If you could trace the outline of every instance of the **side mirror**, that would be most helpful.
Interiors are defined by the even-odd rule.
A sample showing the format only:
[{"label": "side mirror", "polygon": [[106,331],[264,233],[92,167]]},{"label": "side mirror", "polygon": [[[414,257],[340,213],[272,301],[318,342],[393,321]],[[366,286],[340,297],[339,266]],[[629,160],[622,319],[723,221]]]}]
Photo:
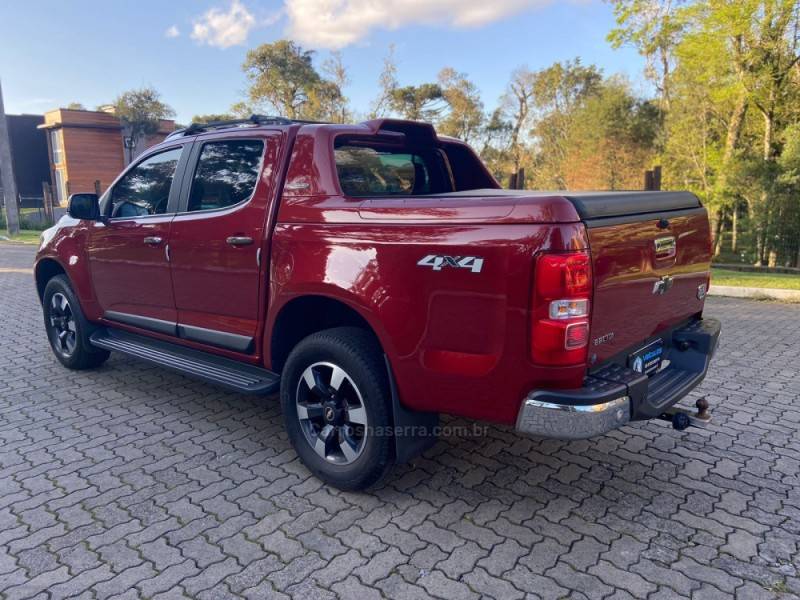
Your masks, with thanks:
[{"label": "side mirror", "polygon": [[95,193],[79,193],[77,194],[72,194],[69,198],[68,213],[71,218],[82,220],[100,220],[99,198]]}]

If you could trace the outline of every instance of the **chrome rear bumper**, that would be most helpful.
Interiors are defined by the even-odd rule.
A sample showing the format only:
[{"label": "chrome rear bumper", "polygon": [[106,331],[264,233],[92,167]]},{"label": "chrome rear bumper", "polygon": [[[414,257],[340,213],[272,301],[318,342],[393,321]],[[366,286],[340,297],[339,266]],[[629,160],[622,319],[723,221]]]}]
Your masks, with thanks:
[{"label": "chrome rear bumper", "polygon": [[628,396],[622,396],[600,404],[580,405],[560,404],[536,399],[537,392],[532,392],[524,401],[517,418],[516,428],[521,432],[537,436],[561,439],[584,439],[604,434],[629,422],[630,416],[630,400]]},{"label": "chrome rear bumper", "polygon": [[[532,435],[561,439],[582,439],[604,434],[633,420],[670,417],[670,408],[701,382],[705,376],[717,345],[721,327],[718,320],[697,319],[660,334],[665,350],[665,368],[651,376],[629,369],[621,360],[609,362],[590,372],[581,388],[569,390],[537,390],[530,392],[524,400],[518,414],[516,426],[518,431]],[[657,337],[642,341],[642,345],[653,342]]]}]

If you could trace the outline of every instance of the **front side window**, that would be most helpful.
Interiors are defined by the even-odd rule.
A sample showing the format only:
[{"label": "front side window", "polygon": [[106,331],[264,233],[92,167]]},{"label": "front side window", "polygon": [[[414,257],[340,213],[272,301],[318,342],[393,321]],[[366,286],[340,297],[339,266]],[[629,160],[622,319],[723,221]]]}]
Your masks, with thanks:
[{"label": "front side window", "polygon": [[431,164],[421,155],[401,148],[343,145],[335,148],[335,161],[341,188],[345,195],[358,197],[369,196],[427,194],[431,193]]},{"label": "front side window", "polygon": [[163,214],[167,212],[170,190],[182,149],[176,148],[149,157],[126,173],[114,187],[111,196],[111,218],[127,218]]},{"label": "front side window", "polygon": [[188,211],[194,211],[224,208],[238,204],[250,198],[255,188],[259,175],[264,144],[258,140],[224,140],[226,141],[209,142],[203,145],[193,179],[188,206]]}]

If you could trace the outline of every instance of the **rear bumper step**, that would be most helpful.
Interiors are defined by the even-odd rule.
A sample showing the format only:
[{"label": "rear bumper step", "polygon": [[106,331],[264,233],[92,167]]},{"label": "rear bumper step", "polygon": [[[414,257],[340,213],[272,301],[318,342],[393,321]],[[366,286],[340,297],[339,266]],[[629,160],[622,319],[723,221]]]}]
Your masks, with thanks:
[{"label": "rear bumper step", "polygon": [[114,329],[106,328],[95,331],[89,339],[93,345],[107,350],[120,352],[153,364],[165,367],[183,374],[225,387],[238,392],[254,394],[269,394],[277,391],[280,384],[280,377],[271,371],[186,347]]},{"label": "rear bumper step", "polygon": [[701,319],[669,332],[663,339],[667,350],[668,367],[649,377],[617,363],[610,363],[591,373],[584,381],[584,387],[576,390],[539,390],[530,392],[523,402],[517,420],[517,430],[539,436],[561,439],[583,439],[606,433],[631,421],[655,418],[671,420],[676,429],[683,429],[688,425],[703,426],[711,420],[705,401],[698,401],[698,413],[692,414],[671,408],[703,380],[716,347],[721,328],[719,321],[712,319]]}]

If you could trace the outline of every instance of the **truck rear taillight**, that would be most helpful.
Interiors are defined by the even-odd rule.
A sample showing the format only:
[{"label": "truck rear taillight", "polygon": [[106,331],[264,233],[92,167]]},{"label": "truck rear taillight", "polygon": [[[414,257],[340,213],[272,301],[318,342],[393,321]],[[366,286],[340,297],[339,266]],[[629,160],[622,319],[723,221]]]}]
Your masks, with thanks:
[{"label": "truck rear taillight", "polygon": [[531,358],[535,364],[560,366],[585,363],[589,334],[589,313],[592,284],[591,264],[588,252],[579,252],[544,254],[539,256],[536,263],[534,291],[531,310]]}]

